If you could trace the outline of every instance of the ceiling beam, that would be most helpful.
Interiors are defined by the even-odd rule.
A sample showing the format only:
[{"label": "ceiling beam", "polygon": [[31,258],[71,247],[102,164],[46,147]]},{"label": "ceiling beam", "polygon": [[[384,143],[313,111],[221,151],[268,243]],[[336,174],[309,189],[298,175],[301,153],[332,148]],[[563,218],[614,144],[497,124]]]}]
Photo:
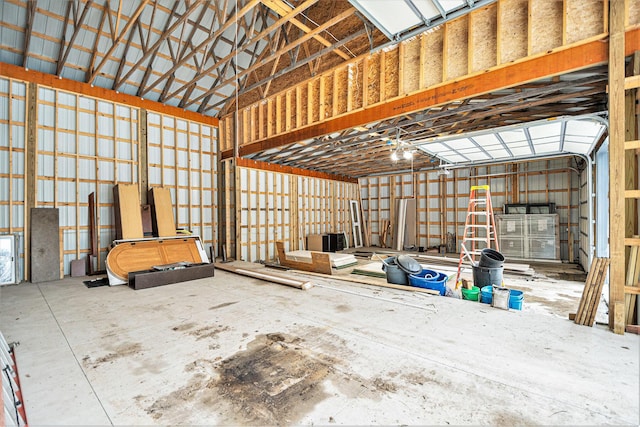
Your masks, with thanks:
[{"label": "ceiling beam", "polygon": [[[262,0],[263,4],[264,4],[275,12],[280,16],[285,16],[290,13],[293,8],[281,0]],[[296,18],[292,18],[289,22],[306,33],[311,33],[312,29],[300,21]],[[334,44],[318,34],[312,37],[326,47],[330,47]],[[352,59],[352,57],[338,49],[333,49],[334,52],[344,60],[348,60]],[[354,13],[355,9],[353,9]]]},{"label": "ceiling beam", "polygon": [[605,63],[608,57],[607,52],[608,44],[606,40],[598,39],[589,42],[510,64],[492,69],[484,73],[462,78],[434,87],[427,88],[404,97],[400,97],[335,118],[286,133],[263,139],[240,147],[240,155],[246,155],[294,142],[308,139],[400,115],[419,111],[457,100],[473,97],[489,92],[515,86],[522,83],[569,72]]},{"label": "ceiling beam", "polygon": [[169,70],[142,91],[141,96],[143,96],[163,81],[165,80],[181,66],[198,53],[201,49],[224,33],[228,28],[247,13],[253,9],[260,0],[250,0],[240,11],[230,13],[227,17],[226,22],[221,26],[211,35],[188,53],[182,60],[177,63]]},{"label": "ceiling beam", "polygon": [[[355,9],[350,7],[349,9],[331,19],[315,29],[311,32],[287,45],[282,49],[266,58],[259,61],[232,78],[222,82],[221,85],[225,85],[237,81],[252,71],[269,63],[290,50],[312,38],[315,34],[319,33],[352,15]],[[188,105],[199,102],[205,96],[210,92],[207,92],[190,101]]]},{"label": "ceiling beam", "polygon": [[37,10],[37,0],[33,0],[28,2],[27,9],[27,14],[26,18],[25,31],[23,53],[23,67],[27,67],[27,63],[29,55],[30,45],[31,38],[33,30],[33,25],[35,17]]},{"label": "ceiling beam", "polygon": [[[192,3],[178,19],[169,26],[166,26],[158,40],[154,43],[152,47],[143,52],[143,54],[124,76],[113,84],[117,90],[144,62],[150,56],[156,53],[163,42],[169,37],[170,37],[174,30],[185,21],[194,10],[201,4],[201,0],[197,0]],[[167,20],[167,25],[171,22],[171,20],[175,15],[175,13],[180,2],[176,2],[171,14]],[[152,61],[148,65],[147,70],[152,69]],[[153,27],[149,26],[149,35],[151,32]]]},{"label": "ceiling beam", "polygon": [[[88,69],[88,74],[87,83],[92,84],[102,68],[110,58],[110,57],[122,40],[132,27],[150,0],[141,0],[140,4],[138,7],[129,19],[122,31],[113,42],[112,45],[104,55],[102,61],[93,69]],[[109,12],[108,11],[110,17],[110,10]]]}]

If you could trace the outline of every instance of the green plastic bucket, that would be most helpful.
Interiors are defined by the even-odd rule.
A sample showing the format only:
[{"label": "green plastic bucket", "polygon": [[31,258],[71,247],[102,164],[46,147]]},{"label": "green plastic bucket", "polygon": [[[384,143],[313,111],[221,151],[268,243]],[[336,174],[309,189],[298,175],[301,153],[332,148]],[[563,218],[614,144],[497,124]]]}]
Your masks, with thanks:
[{"label": "green plastic bucket", "polygon": [[463,299],[473,301],[478,301],[480,290],[480,288],[476,286],[473,286],[472,289],[462,288],[462,295]]}]

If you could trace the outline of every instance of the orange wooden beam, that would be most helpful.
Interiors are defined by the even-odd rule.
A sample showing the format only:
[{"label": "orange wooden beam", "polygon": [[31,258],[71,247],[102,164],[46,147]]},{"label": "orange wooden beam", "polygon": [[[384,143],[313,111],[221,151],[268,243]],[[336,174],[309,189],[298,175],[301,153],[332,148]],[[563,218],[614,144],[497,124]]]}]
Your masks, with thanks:
[{"label": "orange wooden beam", "polygon": [[215,117],[206,116],[196,112],[190,111],[156,102],[148,100],[135,96],[99,87],[82,82],[61,78],[54,75],[40,72],[10,64],[0,62],[0,76],[34,83],[56,89],[62,90],[117,103],[123,104],[156,112],[217,127],[219,120]]},{"label": "orange wooden beam", "polygon": [[[239,148],[239,155],[243,156],[269,149],[332,133],[401,115],[415,112],[446,103],[476,96],[497,90],[515,86],[540,79],[607,63],[608,59],[608,41],[604,36],[585,43],[563,48],[541,55],[489,70],[485,72],[426,89],[404,97],[370,107],[336,118],[244,145]],[[627,55],[640,49],[640,27],[626,32],[625,43]],[[231,150],[222,153],[222,158],[229,158],[234,154]]]},{"label": "orange wooden beam", "polygon": [[310,177],[344,182],[357,184],[359,180],[347,176],[337,175],[321,172],[287,166],[243,158],[236,158],[237,166],[258,169],[280,173],[298,175]]}]

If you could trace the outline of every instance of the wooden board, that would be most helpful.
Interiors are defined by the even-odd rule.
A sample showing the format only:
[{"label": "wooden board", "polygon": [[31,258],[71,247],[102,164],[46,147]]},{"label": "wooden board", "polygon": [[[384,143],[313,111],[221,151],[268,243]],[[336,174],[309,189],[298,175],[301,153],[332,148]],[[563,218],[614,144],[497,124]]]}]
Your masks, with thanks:
[{"label": "wooden board", "polygon": [[30,212],[30,279],[32,283],[37,283],[58,280],[62,278],[60,271],[60,263],[59,210],[56,208],[32,208]]},{"label": "wooden board", "polygon": [[208,261],[202,258],[199,248],[199,242],[197,238],[190,237],[182,239],[159,239],[120,243],[110,250],[107,256],[106,263],[109,270],[118,278],[124,281],[127,280],[128,273],[132,272],[148,270],[154,266],[182,262],[187,262],[196,264]]},{"label": "wooden board", "polygon": [[169,188],[159,187],[154,187],[149,190],[148,197],[150,206],[151,204],[152,225],[154,236],[161,237],[170,237],[176,235],[176,229],[171,198],[171,194]]},{"label": "wooden board", "polygon": [[[388,283],[380,279],[372,278],[367,278],[364,276],[355,277],[340,275],[335,275],[330,278],[338,280],[374,286],[396,289],[430,294],[433,295],[441,295],[439,291],[435,290],[417,287],[402,285]],[[305,271],[301,271],[302,273],[322,277],[326,277],[326,274]]]},{"label": "wooden board", "polygon": [[281,265],[295,269],[332,275],[332,269],[330,259],[328,253],[316,252],[311,252],[311,262],[292,261],[287,259],[284,249],[284,243],[280,241],[276,243],[276,246],[279,260]]},{"label": "wooden board", "polygon": [[610,261],[609,258],[596,258],[593,263],[589,271],[583,292],[574,321],[577,324],[589,326],[593,326],[600,301],[602,290],[609,266]]},{"label": "wooden board", "polygon": [[144,237],[140,207],[140,199],[137,184],[118,184],[113,187],[114,203],[114,208],[116,235],[116,240],[127,239],[138,239]]},{"label": "wooden board", "polygon": [[217,263],[216,266],[218,269],[249,277],[293,287],[303,290],[308,290],[314,285],[308,281],[302,281],[295,279],[273,274],[267,271],[262,271],[265,269],[255,270],[243,269],[232,265],[221,263]]}]

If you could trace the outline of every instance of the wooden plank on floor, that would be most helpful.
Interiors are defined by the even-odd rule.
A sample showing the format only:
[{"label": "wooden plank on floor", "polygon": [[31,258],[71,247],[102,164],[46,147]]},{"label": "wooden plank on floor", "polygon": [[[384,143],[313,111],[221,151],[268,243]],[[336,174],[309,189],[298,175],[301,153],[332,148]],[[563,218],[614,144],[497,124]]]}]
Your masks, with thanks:
[{"label": "wooden plank on floor", "polygon": [[277,241],[276,245],[279,261],[281,265],[295,269],[332,275],[332,269],[329,254],[320,252],[311,252],[312,261],[311,263],[305,262],[288,260],[285,253],[283,241]]}]

